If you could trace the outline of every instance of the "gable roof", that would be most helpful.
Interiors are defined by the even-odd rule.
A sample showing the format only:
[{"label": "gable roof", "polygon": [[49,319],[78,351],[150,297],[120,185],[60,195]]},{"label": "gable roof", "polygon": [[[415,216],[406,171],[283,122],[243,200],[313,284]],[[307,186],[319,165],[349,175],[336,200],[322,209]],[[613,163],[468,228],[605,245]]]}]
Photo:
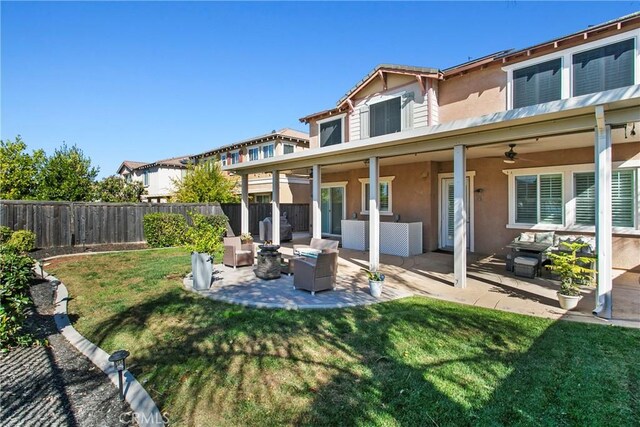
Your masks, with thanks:
[{"label": "gable roof", "polygon": [[191,159],[196,159],[208,157],[221,152],[238,149],[245,146],[258,144],[278,140],[299,143],[309,143],[309,137],[307,133],[289,128],[284,128],[277,131],[273,131],[267,134],[262,135],[236,142],[231,144],[225,145],[209,151],[188,157]]},{"label": "gable roof", "polygon": [[136,168],[138,170],[148,169],[149,168],[158,166],[161,167],[170,167],[175,168],[186,169],[188,161],[191,155],[184,155],[186,156],[181,156],[160,160],[150,163],[144,164]]},{"label": "gable roof", "polygon": [[147,164],[147,163],[143,162],[124,160],[121,164],[117,170],[117,173],[120,174],[123,168],[127,167],[126,168],[132,171],[133,170],[137,168]]},{"label": "gable roof", "polygon": [[421,77],[426,77],[440,79],[442,75],[439,69],[428,67],[421,67],[405,65],[389,64],[379,64],[361,80],[357,83],[343,96],[338,100],[337,105],[338,108],[349,99],[374,79],[386,73],[389,74],[394,74],[413,75]]}]

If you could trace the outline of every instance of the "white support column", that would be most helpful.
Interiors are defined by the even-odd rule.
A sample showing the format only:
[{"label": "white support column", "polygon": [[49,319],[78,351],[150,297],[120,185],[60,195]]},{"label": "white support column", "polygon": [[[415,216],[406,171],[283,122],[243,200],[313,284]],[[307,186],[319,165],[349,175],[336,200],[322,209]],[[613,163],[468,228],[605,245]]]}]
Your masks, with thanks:
[{"label": "white support column", "polygon": [[596,222],[595,231],[597,254],[598,254],[596,267],[597,273],[596,305],[593,314],[605,318],[610,319],[612,315],[612,198],[612,155],[611,130],[610,126],[604,124],[604,110],[600,105],[596,109],[596,118],[597,126],[595,130],[595,172],[596,194]]},{"label": "white support column", "polygon": [[242,174],[241,177],[241,234],[249,233],[249,209],[248,186],[248,174]]},{"label": "white support column", "polygon": [[272,173],[272,240],[273,244],[278,245],[280,244],[280,180],[280,176],[279,171],[275,170]]},{"label": "white support column", "polygon": [[317,165],[313,165],[312,172],[313,177],[312,178],[312,237],[315,238],[320,239],[322,235],[321,214],[321,166],[316,164]]},{"label": "white support column", "polygon": [[372,271],[377,271],[379,267],[380,245],[380,216],[379,171],[379,160],[376,156],[369,159],[369,247],[369,269]]},{"label": "white support column", "polygon": [[460,288],[466,288],[467,258],[467,217],[466,194],[466,146],[457,144],[454,148],[454,251],[454,286]]}]

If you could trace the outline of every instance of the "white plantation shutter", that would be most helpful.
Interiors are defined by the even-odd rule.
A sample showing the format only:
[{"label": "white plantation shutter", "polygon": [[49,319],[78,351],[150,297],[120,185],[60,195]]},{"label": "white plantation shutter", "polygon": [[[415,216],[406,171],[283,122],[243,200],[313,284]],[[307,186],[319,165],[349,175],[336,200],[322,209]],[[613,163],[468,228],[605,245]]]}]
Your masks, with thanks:
[{"label": "white plantation shutter", "polygon": [[554,174],[552,175],[541,175],[539,180],[540,184],[540,211],[539,222],[545,224],[563,224],[562,176],[562,174]]},{"label": "white plantation shutter", "polygon": [[364,139],[369,137],[369,110],[368,106],[364,106],[360,111],[360,139]]},{"label": "white plantation shutter", "polygon": [[409,92],[402,96],[402,121],[403,119],[402,129],[409,129],[413,128],[414,110],[414,92]]},{"label": "white plantation shutter", "polygon": [[593,172],[588,172],[586,173],[578,173],[574,175],[574,190],[576,206],[575,223],[581,225],[595,225],[595,176]]},{"label": "white plantation shutter", "polygon": [[613,172],[612,177],[612,204],[613,226],[622,227],[634,227],[634,197],[635,187],[633,170],[625,170],[621,171]]},{"label": "white plantation shutter", "polygon": [[515,178],[516,188],[516,223],[533,224],[537,223],[537,176],[533,175],[534,176],[518,176]]}]

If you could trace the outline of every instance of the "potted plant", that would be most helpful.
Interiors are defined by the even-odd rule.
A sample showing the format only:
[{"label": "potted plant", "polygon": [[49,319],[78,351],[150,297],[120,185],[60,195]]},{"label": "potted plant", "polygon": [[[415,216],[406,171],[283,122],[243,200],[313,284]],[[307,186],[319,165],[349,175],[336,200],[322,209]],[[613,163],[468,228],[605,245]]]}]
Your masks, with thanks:
[{"label": "potted plant", "polygon": [[241,239],[241,244],[252,244],[253,242],[253,237],[251,233],[242,233],[240,237]]},{"label": "potted plant", "polygon": [[225,231],[221,226],[215,224],[207,216],[192,212],[191,217],[193,224],[187,231],[187,248],[191,251],[192,259],[192,268],[193,288],[199,290],[205,290],[210,288],[213,272],[213,265],[215,258],[221,254],[223,246],[222,237]]},{"label": "potted plant", "polygon": [[576,307],[582,297],[580,289],[580,286],[589,285],[592,283],[592,275],[596,271],[590,267],[594,261],[594,257],[581,254],[581,250],[589,245],[581,242],[575,242],[571,243],[562,243],[561,250],[547,253],[552,265],[547,267],[558,276],[561,282],[561,288],[557,293],[560,305],[563,309],[570,310]]},{"label": "potted plant", "polygon": [[361,270],[365,272],[367,275],[370,289],[370,293],[373,297],[378,298],[381,296],[383,286],[385,278],[385,275],[377,271],[373,271],[362,268]]}]

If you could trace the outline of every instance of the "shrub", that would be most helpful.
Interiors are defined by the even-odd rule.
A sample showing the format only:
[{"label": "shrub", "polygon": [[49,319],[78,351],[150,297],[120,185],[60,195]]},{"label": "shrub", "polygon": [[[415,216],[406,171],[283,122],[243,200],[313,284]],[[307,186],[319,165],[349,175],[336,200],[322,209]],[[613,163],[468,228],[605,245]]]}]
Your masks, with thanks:
[{"label": "shrub", "polygon": [[8,242],[10,238],[13,233],[13,231],[10,227],[4,226],[0,226],[0,244],[4,244]]},{"label": "shrub", "polygon": [[6,245],[16,250],[16,251],[20,253],[24,253],[32,251],[35,249],[35,244],[36,238],[35,234],[31,231],[27,230],[20,230],[13,232]]},{"label": "shrub", "polygon": [[28,293],[28,289],[32,275],[32,270],[34,262],[30,257],[20,254],[11,246],[0,246],[0,350],[6,350],[9,346],[31,344],[34,340],[32,336],[23,332],[23,324],[26,318],[26,309],[31,303]]},{"label": "shrub", "polygon": [[191,213],[192,224],[187,233],[187,248],[192,251],[211,254],[215,259],[221,256],[223,248],[223,243],[222,239],[226,231],[227,217],[223,215],[214,215],[208,216],[197,213]]},{"label": "shrub", "polygon": [[187,225],[185,217],[181,214],[165,213],[152,213],[144,216],[143,222],[144,234],[148,245],[152,247],[166,247],[179,246],[185,243],[184,239],[187,229]]}]

